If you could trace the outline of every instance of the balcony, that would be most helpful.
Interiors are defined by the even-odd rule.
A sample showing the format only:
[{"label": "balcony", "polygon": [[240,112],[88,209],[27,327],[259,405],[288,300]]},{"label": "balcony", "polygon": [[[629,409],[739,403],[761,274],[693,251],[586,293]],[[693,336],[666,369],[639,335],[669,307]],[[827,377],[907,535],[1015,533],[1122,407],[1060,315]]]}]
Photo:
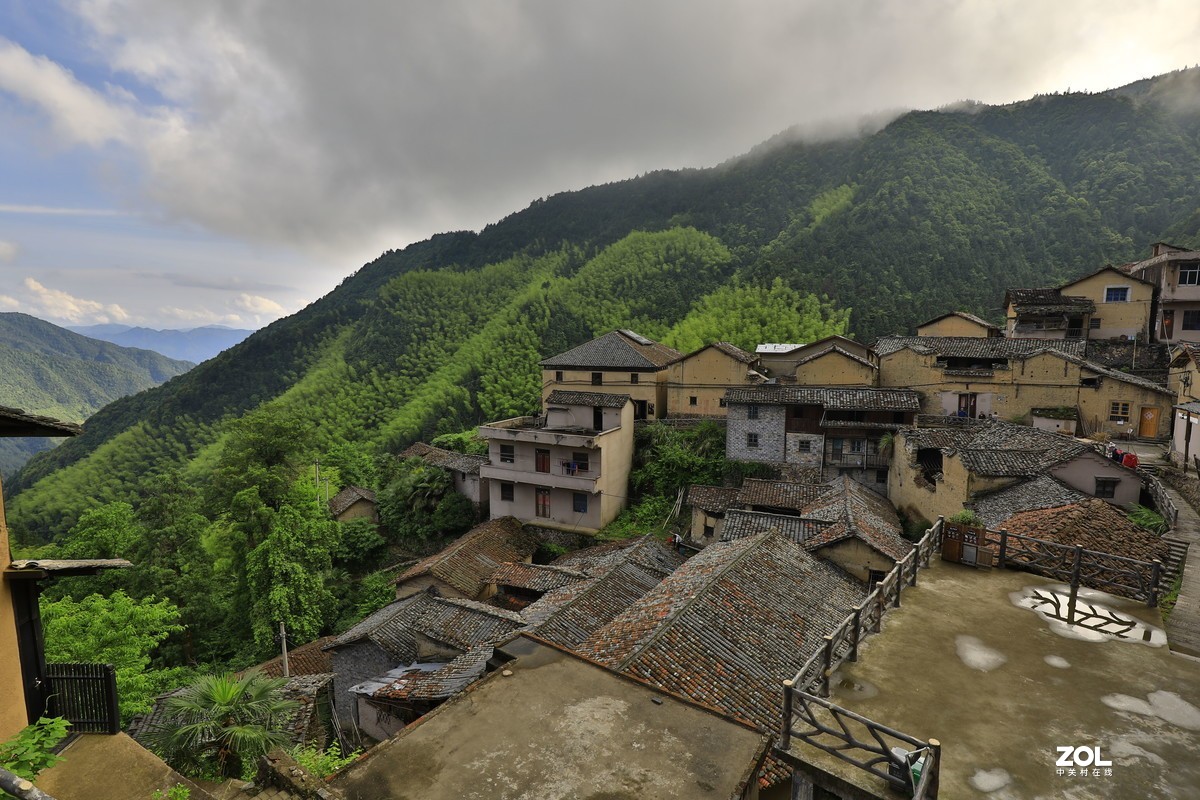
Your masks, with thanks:
[{"label": "balcony", "polygon": [[888,468],[890,463],[890,456],[882,455],[877,453],[826,450],[824,458],[824,463],[829,466],[848,468],[881,469]]},{"label": "balcony", "polygon": [[599,466],[594,464],[588,469],[571,468],[568,461],[557,460],[548,471],[540,471],[527,459],[519,459],[517,463],[488,464],[481,466],[480,473],[481,478],[506,482],[529,484],[589,493],[596,492],[596,484],[600,476]]},{"label": "balcony", "polygon": [[596,440],[621,429],[615,428],[602,431],[581,427],[547,427],[544,417],[524,416],[487,424],[479,427],[479,436],[484,439],[493,439],[505,442],[527,442],[545,445],[558,445],[570,447],[589,448],[601,446]]}]

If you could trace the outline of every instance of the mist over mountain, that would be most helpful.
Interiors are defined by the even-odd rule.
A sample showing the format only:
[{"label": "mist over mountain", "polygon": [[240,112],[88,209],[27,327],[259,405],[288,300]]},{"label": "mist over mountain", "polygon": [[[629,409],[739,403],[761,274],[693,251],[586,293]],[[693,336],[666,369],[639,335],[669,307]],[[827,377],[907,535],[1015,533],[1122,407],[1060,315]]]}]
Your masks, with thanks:
[{"label": "mist over mountain", "polygon": [[67,326],[67,329],[82,335],[128,347],[152,350],[169,358],[197,363],[203,362],[243,340],[254,332],[246,329],[236,329],[215,325],[179,330],[166,329],[160,330],[150,328],[108,324],[82,326]]}]

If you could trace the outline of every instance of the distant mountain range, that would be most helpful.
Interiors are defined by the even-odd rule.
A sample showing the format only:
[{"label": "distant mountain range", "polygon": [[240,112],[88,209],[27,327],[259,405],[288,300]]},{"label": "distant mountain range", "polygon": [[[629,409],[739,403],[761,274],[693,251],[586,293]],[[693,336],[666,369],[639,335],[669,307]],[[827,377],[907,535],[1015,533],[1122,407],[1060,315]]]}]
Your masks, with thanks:
[{"label": "distant mountain range", "polygon": [[[81,423],[102,407],[117,399],[158,385],[193,368],[193,363],[168,358],[150,350],[128,348],[86,337],[28,315],[19,313],[0,313],[0,405]],[[0,473],[11,474],[34,454],[53,446],[51,439],[0,439]]]},{"label": "distant mountain range", "polygon": [[68,330],[89,337],[127,347],[151,350],[171,358],[198,363],[205,361],[246,339],[253,331],[214,325],[178,330],[168,329],[164,330],[113,324],[84,326],[67,326]]}]

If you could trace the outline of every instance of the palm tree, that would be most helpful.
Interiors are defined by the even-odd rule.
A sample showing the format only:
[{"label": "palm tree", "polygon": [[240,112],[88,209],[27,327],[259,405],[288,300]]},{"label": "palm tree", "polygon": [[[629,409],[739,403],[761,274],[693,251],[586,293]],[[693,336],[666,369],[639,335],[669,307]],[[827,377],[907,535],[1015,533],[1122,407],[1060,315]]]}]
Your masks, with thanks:
[{"label": "palm tree", "polygon": [[255,670],[240,676],[205,676],[166,699],[164,720],[152,734],[154,744],[172,761],[205,770],[214,767],[218,776],[225,777],[241,775],[245,766],[275,746],[286,745],[289,740],[283,729],[290,716],[301,704],[283,699],[279,692],[287,679],[272,679]]}]

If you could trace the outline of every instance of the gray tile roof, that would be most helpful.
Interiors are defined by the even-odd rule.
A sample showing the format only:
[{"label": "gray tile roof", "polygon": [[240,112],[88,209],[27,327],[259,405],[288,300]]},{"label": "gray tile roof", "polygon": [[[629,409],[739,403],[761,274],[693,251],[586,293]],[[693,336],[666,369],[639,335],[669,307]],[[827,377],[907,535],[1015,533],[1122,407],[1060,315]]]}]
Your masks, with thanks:
[{"label": "gray tile roof", "polygon": [[813,484],[748,478],[744,480],[742,486],[737,495],[736,502],[738,506],[762,506],[799,511],[822,495],[831,491],[828,484]]},{"label": "gray tile roof", "polygon": [[1093,446],[1058,433],[998,420],[987,420],[978,424],[952,428],[927,428],[907,429],[902,431],[905,449],[911,452],[923,448],[936,448],[956,452],[969,470],[978,475],[998,477],[1031,477],[1051,466],[1090,450],[1095,450]]},{"label": "gray tile roof", "polygon": [[627,394],[575,391],[555,390],[550,393],[546,401],[546,405],[570,405],[594,407],[621,408],[629,402],[631,397]]},{"label": "gray tile roof", "polygon": [[1000,330],[999,326],[985,320],[971,313],[960,311],[952,311],[935,317],[917,325],[917,329],[930,325],[948,317],[955,316],[985,327],[994,330]]},{"label": "gray tile roof", "polygon": [[1091,313],[1095,311],[1095,305],[1093,301],[1085,297],[1062,295],[1058,288],[1015,288],[1006,290],[1005,305],[1012,304],[1016,313],[1022,314]]},{"label": "gray tile roof", "polygon": [[688,488],[686,500],[687,505],[715,514],[722,514],[736,501],[741,490],[737,488],[700,485],[693,485]]},{"label": "gray tile roof", "polygon": [[60,437],[75,436],[83,433],[83,428],[78,424],[61,421],[50,417],[27,413],[20,409],[0,406],[0,437]]},{"label": "gray tile roof", "polygon": [[1043,473],[1013,486],[975,498],[970,505],[984,524],[990,528],[997,528],[1015,514],[1025,511],[1056,507],[1087,500],[1089,496],[1065,484],[1048,474]]},{"label": "gray tile roof", "polygon": [[628,560],[661,577],[673,571],[683,561],[679,554],[649,534],[638,538],[616,541],[572,552],[560,557],[553,562],[554,566],[580,571],[591,577],[597,577]]},{"label": "gray tile roof", "polygon": [[831,344],[832,345],[816,351],[802,358],[798,359],[795,363],[796,367],[802,366],[831,353],[836,353],[866,366],[872,369],[878,369],[878,365],[867,359],[844,348]]},{"label": "gray tile roof", "polygon": [[766,404],[819,405],[826,409],[845,410],[871,410],[918,411],[920,407],[919,395],[912,389],[887,389],[798,386],[763,386],[728,389],[725,396],[728,404]]},{"label": "gray tile roof", "polygon": [[756,362],[760,358],[755,354],[750,353],[728,342],[714,342],[710,347],[717,349],[726,354],[744,363],[749,364]]},{"label": "gray tile roof", "polygon": [[537,549],[538,543],[536,537],[525,531],[523,525],[513,517],[505,517],[481,523],[441,551],[419,562],[398,577],[394,583],[401,585],[414,578],[429,575],[453,587],[467,597],[476,598],[484,591],[495,568],[502,563],[525,560]]},{"label": "gray tile roof", "polygon": [[491,645],[482,645],[472,648],[435,671],[414,671],[396,678],[373,693],[373,697],[380,700],[429,700],[445,698],[462,691],[485,674],[488,660],[492,657],[494,650]]},{"label": "gray tile roof", "polygon": [[563,353],[547,358],[540,362],[542,367],[590,368],[603,369],[658,370],[683,356],[679,352],[627,330],[616,330],[600,336]]},{"label": "gray tile roof", "polygon": [[587,578],[583,572],[550,565],[529,564],[516,562],[498,565],[489,582],[498,586],[508,586],[543,592],[549,591]]},{"label": "gray tile roof", "polygon": [[334,517],[338,516],[359,500],[365,500],[371,503],[376,503],[375,494],[372,490],[356,486],[347,486],[328,501],[329,510]]},{"label": "gray tile roof", "polygon": [[440,448],[418,441],[399,454],[399,458],[404,459],[413,457],[420,458],[430,465],[469,474],[478,474],[481,466],[488,463],[488,455],[466,454]]},{"label": "gray tile roof", "polygon": [[423,592],[395,602],[370,615],[334,639],[325,649],[333,649],[366,640],[372,641],[386,652],[398,663],[408,663],[416,659],[415,644],[412,637],[412,628],[417,619],[433,607],[434,596]]},{"label": "gray tile roof", "polygon": [[911,349],[919,353],[932,353],[942,357],[969,358],[985,361],[1000,361],[1023,358],[1046,349],[1067,353],[1079,357],[1084,356],[1085,346],[1084,340],[989,337],[905,336],[890,335],[879,338],[874,345],[876,352],[882,357],[905,348]]},{"label": "gray tile roof", "polygon": [[523,626],[525,622],[519,614],[474,601],[448,598],[433,598],[433,604],[412,623],[411,630],[464,652],[479,644],[494,644]]},{"label": "gray tile roof", "polygon": [[722,541],[730,541],[752,537],[773,530],[796,544],[802,544],[829,526],[830,522],[797,516],[735,509],[727,512],[721,536]]},{"label": "gray tile roof", "polygon": [[805,547],[813,551],[853,537],[895,561],[902,559],[915,545],[902,537],[902,527],[895,509],[886,498],[847,476],[841,476],[830,483],[833,490],[810,505],[802,512],[805,517],[826,520],[831,524],[804,542]]}]

